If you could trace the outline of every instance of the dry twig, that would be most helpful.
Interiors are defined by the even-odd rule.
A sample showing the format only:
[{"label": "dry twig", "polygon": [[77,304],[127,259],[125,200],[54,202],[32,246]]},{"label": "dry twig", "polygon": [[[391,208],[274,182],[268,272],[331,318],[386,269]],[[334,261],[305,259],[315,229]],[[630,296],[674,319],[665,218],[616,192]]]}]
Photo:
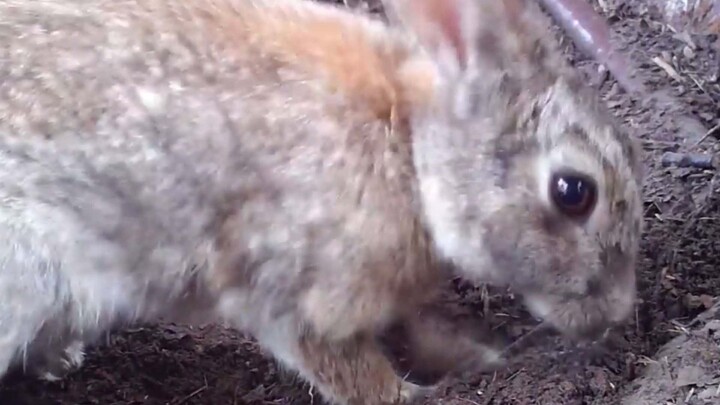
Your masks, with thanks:
[{"label": "dry twig", "polygon": [[662,163],[664,166],[691,167],[701,169],[715,169],[714,160],[714,156],[709,154],[687,154],[672,152],[666,152],[662,157]]},{"label": "dry twig", "polygon": [[657,56],[652,58],[652,60],[655,64],[666,72],[670,77],[679,82],[684,82],[683,78],[680,75],[675,68],[666,61],[660,57]]}]

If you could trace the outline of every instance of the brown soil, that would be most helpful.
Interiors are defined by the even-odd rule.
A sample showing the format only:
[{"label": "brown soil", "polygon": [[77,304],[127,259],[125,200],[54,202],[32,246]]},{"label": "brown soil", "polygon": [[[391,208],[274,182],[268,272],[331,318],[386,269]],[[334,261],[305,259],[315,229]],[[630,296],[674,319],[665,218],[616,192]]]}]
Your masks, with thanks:
[{"label": "brown soil", "polygon": [[[720,123],[720,60],[717,36],[688,36],[671,32],[650,12],[629,5],[615,6],[605,1],[604,13],[611,22],[619,43],[631,52],[647,85],[658,94],[671,95],[673,103],[660,102],[649,97],[631,97],[621,91],[615,81],[580,53],[566,40],[562,40],[573,63],[588,75],[589,82],[600,88],[610,108],[645,142],[647,172],[645,214],[647,222],[639,271],[640,303],[633,321],[613,334],[603,348],[580,348],[571,346],[556,336],[543,336],[515,357],[510,365],[502,370],[446,384],[426,404],[481,405],[552,404],[616,404],[623,389],[637,383],[661,346],[682,333],[682,326],[715,303],[720,289],[720,200],[714,170],[662,165],[662,154],[669,151],[684,153],[716,153],[718,130],[699,140],[697,130],[689,126],[688,115],[710,129]],[[180,404],[243,405],[321,403],[308,386],[279,370],[248,337],[216,326],[192,329],[169,324],[127,331],[109,336],[107,344],[90,351],[84,367],[60,383],[42,383],[27,377],[13,376],[0,387],[0,405],[89,404]],[[449,286],[446,304],[458,313],[489,322],[512,343],[536,325],[510,293],[484,290],[453,281]],[[652,61],[658,56],[675,68],[670,73]],[[377,4],[377,0],[356,0],[351,2]],[[718,399],[693,404],[718,403]]]}]

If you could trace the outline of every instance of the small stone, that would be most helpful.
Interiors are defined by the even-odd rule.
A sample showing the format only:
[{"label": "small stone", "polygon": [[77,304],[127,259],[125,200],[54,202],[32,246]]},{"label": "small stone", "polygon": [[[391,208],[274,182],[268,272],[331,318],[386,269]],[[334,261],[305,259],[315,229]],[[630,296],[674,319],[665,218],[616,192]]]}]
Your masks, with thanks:
[{"label": "small stone", "polygon": [[709,387],[711,388],[707,388],[702,391],[698,393],[698,398],[702,400],[706,400],[716,398],[720,398],[720,387]]},{"label": "small stone", "polygon": [[683,56],[688,59],[693,59],[695,56],[695,52],[689,46],[685,46],[683,49]]},{"label": "small stone", "polygon": [[695,366],[686,366],[678,371],[678,375],[676,381],[676,386],[681,387],[693,385],[697,385],[701,381],[703,380],[704,371],[701,367]]}]

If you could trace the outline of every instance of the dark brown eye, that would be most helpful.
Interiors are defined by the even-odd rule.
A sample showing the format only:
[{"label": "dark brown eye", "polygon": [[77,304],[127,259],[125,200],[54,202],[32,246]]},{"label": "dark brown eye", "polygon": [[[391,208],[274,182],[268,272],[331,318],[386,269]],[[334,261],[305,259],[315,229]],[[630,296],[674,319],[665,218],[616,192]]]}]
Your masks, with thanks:
[{"label": "dark brown eye", "polygon": [[553,175],[550,184],[550,194],[553,201],[559,211],[564,214],[570,217],[577,218],[588,216],[594,207],[597,197],[597,188],[595,182],[587,176],[578,173],[570,172],[558,172]]}]

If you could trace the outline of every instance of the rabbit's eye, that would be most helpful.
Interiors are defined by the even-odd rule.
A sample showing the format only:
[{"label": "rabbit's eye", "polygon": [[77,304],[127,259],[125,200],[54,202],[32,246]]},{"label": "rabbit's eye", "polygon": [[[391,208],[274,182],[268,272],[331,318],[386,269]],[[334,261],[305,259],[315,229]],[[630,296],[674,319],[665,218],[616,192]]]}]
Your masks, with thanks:
[{"label": "rabbit's eye", "polygon": [[587,176],[581,174],[569,172],[553,174],[550,185],[550,194],[559,211],[568,216],[575,218],[584,217],[588,216],[595,204],[597,197],[597,188],[595,182]]}]

